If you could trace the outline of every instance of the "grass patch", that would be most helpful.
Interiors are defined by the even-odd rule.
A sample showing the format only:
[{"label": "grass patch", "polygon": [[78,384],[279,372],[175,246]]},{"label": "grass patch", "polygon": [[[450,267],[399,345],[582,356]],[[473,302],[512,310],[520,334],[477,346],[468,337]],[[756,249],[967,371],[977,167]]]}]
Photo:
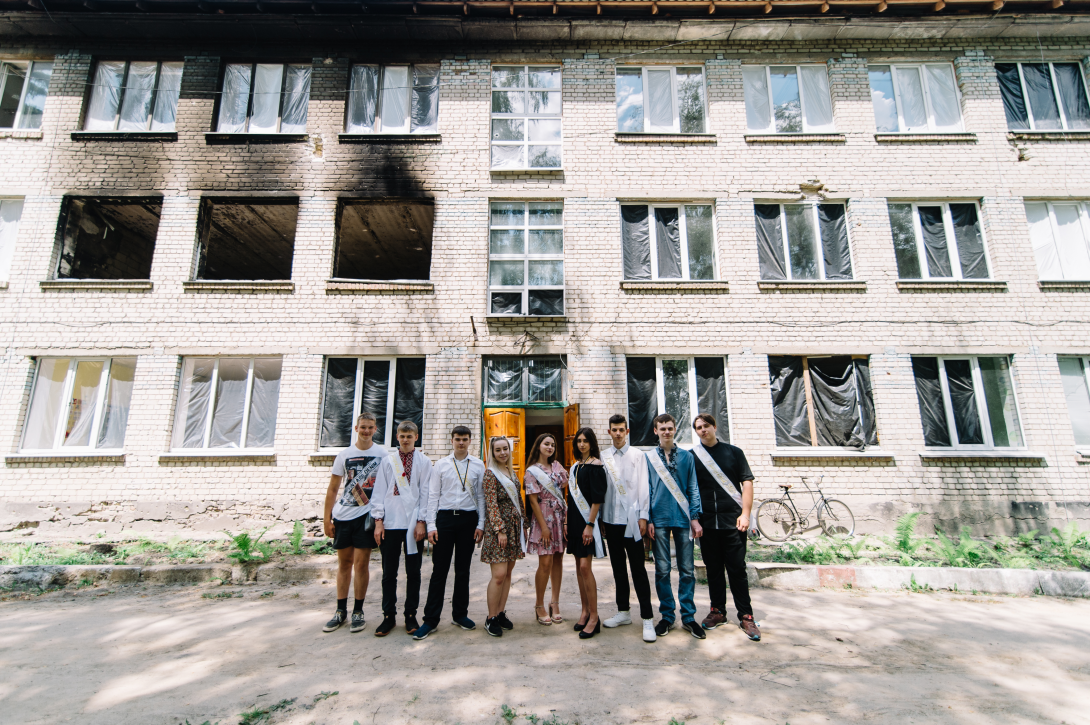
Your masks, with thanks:
[{"label": "grass patch", "polygon": [[234,592],[227,591],[223,592],[206,592],[201,594],[202,598],[215,600],[218,599],[229,599],[235,597],[242,598],[243,594],[240,592]]},{"label": "grass patch", "polygon": [[267,708],[259,708],[255,706],[252,710],[240,713],[239,725],[256,725],[269,722],[271,715],[279,711],[287,709],[295,702],[297,698],[283,699],[274,705]]}]

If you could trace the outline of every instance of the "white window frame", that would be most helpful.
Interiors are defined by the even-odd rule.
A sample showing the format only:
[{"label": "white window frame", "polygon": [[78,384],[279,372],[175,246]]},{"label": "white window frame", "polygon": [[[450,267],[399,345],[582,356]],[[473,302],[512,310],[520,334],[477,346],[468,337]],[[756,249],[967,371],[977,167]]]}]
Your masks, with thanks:
[{"label": "white window frame", "polygon": [[[780,224],[785,266],[787,274],[787,280],[795,280],[791,263],[790,246],[785,206],[809,206],[813,219],[813,227],[815,234],[815,254],[817,259],[819,276],[817,280],[804,279],[803,281],[826,281],[826,276],[824,262],[824,247],[821,235],[820,219],[817,207],[822,203],[843,205],[847,216],[847,203],[832,201],[804,201],[787,203],[775,202],[780,208]],[[851,232],[851,226],[845,218],[845,229],[848,236],[849,255],[853,278],[856,270]]]},{"label": "white window frame", "polygon": [[[272,452],[275,447],[253,448],[246,446],[254,378],[254,366],[256,358],[272,358],[279,357],[274,355],[234,356],[212,356],[193,355],[182,358],[182,376],[179,382],[179,394],[177,399],[171,445],[172,452],[181,453],[213,452],[218,455],[236,455],[257,452]],[[217,402],[216,391],[221,360],[248,360],[248,366],[246,390],[243,403],[242,420],[240,424],[240,439],[238,448],[210,448],[209,443],[215,408]],[[201,447],[175,447],[174,442],[178,425],[185,426],[185,418],[179,419],[179,407],[182,403],[180,392],[185,383],[184,375],[187,361],[192,358],[210,358],[214,359],[213,372],[209,385],[209,398],[206,410]],[[281,373],[281,383],[283,379],[283,367]],[[187,398],[185,405],[189,403]]]},{"label": "white window frame", "polygon": [[[175,63],[179,61],[160,60],[147,62],[156,62],[156,70],[149,107],[149,111],[143,132],[150,131],[154,117],[159,96],[162,66],[165,63]],[[124,105],[128,79],[132,60],[109,61],[104,59],[98,62],[123,62],[124,66],[117,104],[112,126],[113,131],[117,131],[119,124],[121,112]],[[92,87],[88,100],[88,104],[94,96],[96,88]],[[119,133],[139,133],[142,131],[122,131]],[[84,123],[85,128],[89,119],[85,118]],[[175,116],[175,130],[177,125],[177,120]],[[95,68],[97,74],[98,63]]]},{"label": "white window frame", "polygon": [[[1070,355],[1061,355],[1056,356],[1061,359],[1076,359],[1081,361],[1084,380],[1084,384],[1087,389],[1088,395],[1090,395],[1090,356]],[[1076,440],[1076,450],[1083,455],[1090,455],[1090,444],[1079,444]],[[1069,412],[1069,424],[1072,424]],[[1071,433],[1074,434],[1074,429]]]},{"label": "white window frame", "polygon": [[[29,449],[23,447],[31,411],[28,405],[20,439],[20,453],[54,453],[73,454],[97,452],[118,452],[124,449],[113,449],[97,448],[97,443],[105,415],[106,396],[110,383],[110,369],[114,358],[106,357],[71,357],[61,395],[62,405],[55,424],[53,447],[45,449]],[[103,362],[103,367],[96,395],[94,416],[88,446],[64,446],[64,435],[67,420],[70,414],[73,388],[78,363]],[[38,362],[35,372],[35,381],[31,391],[30,401],[32,406],[42,362],[47,358],[41,358]]]},{"label": "white window frame", "polygon": [[[731,399],[729,364],[728,355],[654,355],[656,367],[656,392],[657,416],[666,413],[665,394],[665,382],[663,366],[664,361],[677,360],[685,360],[687,364],[687,378],[690,409],[690,415],[693,419],[701,411],[695,410],[698,399],[695,365],[695,358],[711,358],[722,357],[724,364],[724,387],[728,411],[727,433],[730,440],[734,441],[733,423],[734,417]],[[676,421],[678,428],[684,426],[690,430],[694,442],[677,444],[680,448],[691,449],[697,439],[696,432],[692,430],[692,420],[687,421]],[[631,357],[649,357],[641,355],[634,355]],[[626,412],[628,404],[626,393]],[[723,422],[717,420],[717,426]]]},{"label": "white window frame", "polygon": [[[5,64],[20,66],[25,65],[26,69],[26,73],[21,91],[15,116],[10,130],[21,130],[20,124],[22,120],[23,110],[25,102],[26,94],[30,84],[29,82],[33,67],[36,62],[44,62],[53,65],[55,61],[20,61],[4,59],[0,59]],[[0,83],[0,95],[2,95],[3,88],[2,85],[6,85],[7,79],[7,73]],[[25,129],[28,130],[38,130],[36,129]],[[3,130],[9,130],[7,127]]]},{"label": "white window frame", "polygon": [[[1061,124],[1061,129],[1045,129],[1044,132],[1057,132],[1070,130],[1067,121],[1062,98],[1060,96],[1059,88],[1055,78],[1054,65],[1053,61],[1047,61],[1052,89],[1053,99],[1057,107]],[[1036,131],[1036,124],[1028,95],[1026,91],[1026,84],[1023,71],[1023,62],[1016,62],[1024,106],[1031,130]],[[1078,68],[1084,91],[1087,95],[1088,101],[1090,101],[1090,90],[1087,85],[1086,76],[1081,62],[1073,61]],[[1040,64],[1040,61],[1036,61],[1031,64]],[[1062,63],[1071,61],[1057,61]]]},{"label": "white window frame", "polygon": [[[678,202],[621,202],[618,207],[619,218],[622,206],[646,206],[648,210],[648,238],[650,247],[651,269],[652,281],[690,281],[689,252],[689,242],[685,206],[710,206],[712,210],[712,253],[713,275],[711,280],[697,280],[701,281],[720,281],[718,259],[718,236],[716,204],[712,201],[682,201]],[[679,213],[679,234],[681,242],[681,256],[682,278],[660,278],[658,273],[657,244],[655,218],[655,208],[677,209]],[[622,260],[624,240],[622,236],[621,243]]]},{"label": "white window frame", "polygon": [[[921,272],[921,279],[950,280],[958,281],[963,279],[960,258],[950,208],[950,203],[972,203],[976,208],[977,217],[980,222],[981,235],[984,252],[985,263],[988,268],[988,277],[974,279],[989,280],[993,279],[992,274],[988,241],[979,203],[975,201],[925,201],[901,202],[891,200],[895,203],[910,203],[912,208],[912,217],[917,256]],[[954,277],[932,277],[927,262],[926,249],[922,233],[922,226],[917,209],[921,206],[941,206],[950,264]]]},{"label": "white window frame", "polygon": [[[1022,446],[995,446],[987,406],[979,364],[979,357],[1006,357],[1002,355],[953,355],[949,356],[936,356],[939,367],[939,379],[943,397],[944,410],[951,446],[928,447],[933,450],[1023,450],[1027,447],[1025,433],[1022,423],[1023,418],[1018,401],[1019,396],[1013,372],[1013,366],[1008,356],[1008,369],[1012,393],[1014,397],[1015,411],[1018,417],[1019,433],[1022,440]],[[961,360],[970,362],[973,385],[978,417],[984,436],[984,444],[962,444],[957,441],[957,432],[945,363],[949,360]]]},{"label": "white window frame", "polygon": [[[527,407],[531,405],[530,396],[530,383],[529,368],[533,366],[535,359],[554,358],[560,362],[560,386],[561,390],[560,399],[555,401],[536,401],[533,405],[542,404],[546,407],[553,407],[557,408],[567,405],[568,377],[567,355],[538,354],[532,355],[485,355],[482,362],[482,391],[481,396],[484,406],[493,408],[512,407]],[[520,375],[520,397],[518,401],[493,401],[488,399],[488,370],[497,359],[509,360],[518,358],[523,362]]]},{"label": "white window frame", "polygon": [[[352,67],[364,66],[378,68],[378,76],[376,92],[375,121],[374,127],[370,130],[360,131],[349,131],[349,119],[348,114],[351,104],[346,104],[346,111],[343,133],[353,135],[434,135],[438,133],[438,129],[432,130],[412,130],[412,102],[414,89],[413,78],[413,69],[416,64],[408,63],[391,63],[387,64],[373,63],[355,63]],[[391,68],[405,68],[407,72],[407,83],[405,87],[397,89],[404,91],[407,101],[406,105],[407,113],[403,127],[388,129],[382,127],[383,85],[387,71]],[[360,89],[351,88],[351,83],[353,76],[350,71],[350,86],[347,93],[359,93]]]},{"label": "white window frame", "polygon": [[[1059,241],[1059,227],[1054,208],[1054,204],[1058,203],[1062,205],[1072,204],[1077,206],[1083,237],[1083,244],[1088,247],[1088,254],[1090,254],[1090,204],[1085,201],[1058,201],[1025,199],[1023,204],[1040,203],[1046,204],[1052,236],[1052,242],[1057,254],[1057,258],[1062,260],[1064,255],[1060,254]],[[1040,277],[1044,281],[1083,281],[1078,278],[1061,277],[1057,279]],[[1059,267],[1063,268],[1062,262]]]},{"label": "white window frame", "polygon": [[[565,142],[563,116],[563,67],[559,64],[519,64],[493,63],[489,69],[490,90],[489,95],[489,166],[492,171],[562,171],[564,163],[564,148]],[[498,91],[514,91],[521,90],[528,93],[533,90],[544,91],[559,94],[561,99],[561,110],[554,114],[537,113],[531,114],[528,107],[525,112],[520,114],[499,113],[492,110],[492,93]],[[528,86],[517,88],[495,87],[492,67],[521,67],[528,76],[532,68],[555,69],[561,74],[560,87],[533,89]],[[492,121],[497,119],[522,119],[525,124],[524,137],[522,141],[500,141],[492,139]],[[529,137],[529,127],[531,120],[555,119],[560,121],[560,139],[555,142],[530,142]],[[523,150],[523,165],[519,167],[492,167],[492,148],[496,146],[521,146]],[[530,166],[529,148],[530,144],[546,146],[560,146],[560,164],[556,166]]]},{"label": "white window frame", "polygon": [[[277,115],[276,130],[272,132],[252,132],[250,128],[254,107],[255,82],[258,65],[266,65],[255,61],[248,64],[250,68],[250,80],[247,92],[247,106],[244,127],[241,131],[231,132],[223,132],[217,131],[217,133],[250,134],[275,134],[286,133],[281,130],[283,119],[284,105],[286,94],[287,69],[292,66],[310,68],[307,64],[299,63],[271,63],[267,65],[280,65],[282,69]],[[220,80],[220,92],[222,97],[226,83],[226,74]],[[216,123],[218,128],[220,124],[220,116],[223,111],[221,106],[217,111]],[[224,65],[225,70],[229,65],[248,65],[241,62],[237,63],[229,62]],[[313,71],[310,79],[313,84]],[[307,101],[309,112],[309,95]]]},{"label": "white window frame", "polygon": [[[898,122],[898,133],[910,134],[927,132],[932,133],[955,133],[964,131],[964,119],[962,111],[962,100],[955,70],[951,63],[923,63],[915,64],[874,63],[868,64],[868,68],[884,65],[890,67]],[[925,71],[925,66],[942,66],[948,68],[954,81],[955,98],[958,106],[958,123],[956,128],[948,127],[939,128],[936,124],[932,103],[928,75]],[[927,118],[927,127],[910,127],[906,125],[902,111],[901,86],[898,77],[900,69],[914,68],[918,71],[923,91]]]},{"label": "white window frame", "polygon": [[829,125],[821,127],[810,127],[806,120],[806,108],[807,102],[802,79],[802,67],[820,67],[825,69],[828,81],[828,65],[817,63],[795,64],[785,63],[783,64],[770,64],[758,65],[764,69],[770,125],[764,129],[757,129],[747,128],[747,133],[754,134],[789,135],[799,132],[781,132],[776,130],[775,107],[771,85],[770,67],[795,67],[800,99],[800,117],[803,127],[802,133],[835,133],[835,110],[832,103],[832,90],[830,86],[830,107],[833,111]]},{"label": "white window frame", "polygon": [[[361,412],[364,377],[364,363],[369,362],[389,361],[389,371],[387,395],[386,418],[383,440],[376,442],[388,447],[393,447],[398,445],[393,424],[395,405],[395,392],[397,360],[406,358],[417,359],[426,358],[421,355],[408,355],[388,357],[380,356],[327,355],[323,363],[323,379],[319,415],[319,445],[321,441],[321,422],[324,414],[328,379],[328,365],[330,359],[357,359],[352,418],[352,426]],[[319,451],[341,451],[342,447],[323,447]],[[351,427],[349,431],[350,440],[354,443],[356,436]]]},{"label": "white window frame", "polygon": [[[681,68],[694,68],[699,69],[704,92],[702,93],[703,107],[704,129],[701,133],[708,133],[709,114],[708,105],[707,75],[705,66],[701,64],[689,65],[678,65],[618,66],[616,71],[640,69],[641,73],[643,108],[644,133],[669,134],[680,134],[680,116],[679,109],[677,71]],[[670,74],[672,123],[669,128],[661,127],[652,128],[650,115],[649,98],[649,72],[669,70]],[[616,115],[616,98],[613,108]]]},{"label": "white window frame", "polygon": [[[562,244],[564,239],[563,202],[545,199],[519,200],[489,199],[489,240],[487,300],[487,316],[511,316],[503,313],[492,313],[491,296],[493,292],[504,293],[522,292],[521,316],[529,316],[529,290],[561,291],[563,295],[564,316],[567,316],[567,306],[565,256],[563,251],[559,254],[530,254],[529,247],[531,230],[557,230],[561,232]],[[515,230],[520,228],[524,233],[524,254],[493,254],[490,249],[491,230]],[[558,285],[529,285],[529,263],[533,261],[561,261],[564,284]],[[523,261],[523,284],[519,286],[491,285],[491,265],[493,261]],[[529,226],[529,204],[534,202],[553,203],[561,204],[561,225]],[[493,225],[491,219],[491,203],[518,203],[523,205],[523,224],[519,226]]]}]

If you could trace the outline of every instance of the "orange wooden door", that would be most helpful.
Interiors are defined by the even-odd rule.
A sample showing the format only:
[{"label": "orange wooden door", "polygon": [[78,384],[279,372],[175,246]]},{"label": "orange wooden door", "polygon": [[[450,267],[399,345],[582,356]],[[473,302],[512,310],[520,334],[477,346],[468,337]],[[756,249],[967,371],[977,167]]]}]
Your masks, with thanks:
[{"label": "orange wooden door", "polygon": [[525,462],[524,457],[525,437],[525,411],[521,409],[486,408],[484,412],[485,448],[486,457],[488,443],[491,438],[497,436],[504,436],[510,441],[512,452],[512,465],[521,489],[521,483]]},{"label": "orange wooden door", "polygon": [[569,469],[574,464],[575,460],[573,452],[573,443],[576,435],[580,427],[579,404],[573,404],[568,406],[564,410],[564,442],[563,459],[565,467]]}]

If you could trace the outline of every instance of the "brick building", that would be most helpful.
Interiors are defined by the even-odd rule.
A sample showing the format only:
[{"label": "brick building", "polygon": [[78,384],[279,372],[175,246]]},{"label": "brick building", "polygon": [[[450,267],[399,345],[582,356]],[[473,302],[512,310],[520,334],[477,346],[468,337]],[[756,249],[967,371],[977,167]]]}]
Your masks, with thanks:
[{"label": "brick building", "polygon": [[528,2],[297,4],[276,2],[40,2],[1,2],[0,170],[0,325],[4,353],[0,365],[0,530],[55,535],[189,529],[210,531],[318,515],[334,449],[347,443],[352,415],[364,408],[380,415],[385,441],[402,418],[422,423],[424,452],[439,457],[454,423],[528,439],[546,429],[570,436],[578,423],[604,433],[610,413],[628,413],[637,443],[648,443],[650,416],[713,410],[722,435],[746,450],[763,497],[803,476],[825,475],[824,489],[851,505],[862,530],[881,530],[905,510],[923,510],[936,525],[992,534],[1087,518],[1090,501],[1090,206],[1090,19],[1060,3],[838,3]]}]

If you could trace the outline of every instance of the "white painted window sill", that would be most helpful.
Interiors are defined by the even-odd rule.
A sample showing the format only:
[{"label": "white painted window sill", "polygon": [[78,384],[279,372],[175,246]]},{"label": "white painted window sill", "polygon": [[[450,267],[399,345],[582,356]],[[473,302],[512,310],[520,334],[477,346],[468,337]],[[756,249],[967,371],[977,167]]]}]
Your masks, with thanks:
[{"label": "white painted window sill", "polygon": [[1090,280],[1039,280],[1038,285],[1039,289],[1044,292],[1053,291],[1066,291],[1070,292],[1079,291],[1090,291]]},{"label": "white painted window sill", "polygon": [[1007,285],[1006,281],[984,280],[963,280],[897,280],[897,287],[900,291],[915,292],[1007,292]]},{"label": "white painted window sill", "polygon": [[793,293],[808,292],[831,293],[865,293],[867,289],[867,282],[859,280],[762,280],[758,282],[758,287],[761,292],[780,292]]},{"label": "white painted window sill", "polygon": [[747,133],[744,137],[745,142],[751,144],[755,143],[776,144],[805,143],[844,143],[846,139],[845,133],[828,132],[826,133]]},{"label": "white painted window sill", "polygon": [[820,460],[848,459],[862,461],[887,462],[895,462],[894,454],[873,448],[862,451],[850,448],[822,447],[801,447],[786,447],[778,448],[770,454],[773,461],[779,461],[795,459]]},{"label": "white painted window sill", "polygon": [[729,282],[724,280],[678,280],[666,279],[664,280],[624,280],[620,282],[620,289],[627,291],[634,291],[664,293],[675,292],[706,292],[729,293]]},{"label": "white painted window sill", "polygon": [[431,281],[423,280],[370,280],[330,279],[326,282],[326,294],[363,294],[386,293],[429,293],[434,292],[434,285]]},{"label": "white painted window sill", "polygon": [[276,461],[276,452],[267,450],[256,450],[235,449],[226,450],[172,451],[168,453],[161,454],[158,459],[159,464],[170,463],[194,463],[225,462],[240,463],[244,462],[269,463]]},{"label": "white painted window sill", "polygon": [[962,132],[880,132],[875,134],[875,140],[880,143],[943,143],[975,143],[977,139],[976,133]]},{"label": "white painted window sill", "polygon": [[621,143],[669,143],[692,144],[717,144],[717,136],[713,133],[650,132],[626,132],[616,131],[614,137],[615,141]]},{"label": "white painted window sill", "polygon": [[111,280],[89,279],[55,279],[39,281],[39,288],[43,291],[106,291],[139,292],[151,291],[154,283],[150,280]]},{"label": "white painted window sill", "polygon": [[17,464],[90,463],[125,463],[125,453],[109,449],[83,452],[46,451],[38,452],[23,452],[6,456],[5,461],[8,465]]},{"label": "white painted window sill", "polygon": [[933,460],[937,461],[946,460],[970,460],[974,459],[989,460],[1021,460],[1034,461],[1042,463],[1046,462],[1045,454],[1022,449],[981,449],[977,450],[965,449],[929,449],[918,453],[922,461]]},{"label": "white painted window sill", "polygon": [[270,280],[188,280],[183,282],[183,290],[188,293],[281,293],[290,294],[294,292],[294,283],[290,281]]}]

